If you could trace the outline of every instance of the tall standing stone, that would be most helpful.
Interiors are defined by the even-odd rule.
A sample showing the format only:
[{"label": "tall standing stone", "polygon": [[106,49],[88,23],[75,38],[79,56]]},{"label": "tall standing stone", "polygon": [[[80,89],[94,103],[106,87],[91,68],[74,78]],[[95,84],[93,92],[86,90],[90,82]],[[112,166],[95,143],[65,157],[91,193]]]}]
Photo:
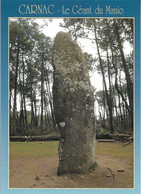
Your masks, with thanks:
[{"label": "tall standing stone", "polygon": [[69,33],[59,32],[55,39],[53,51],[53,64],[54,70],[53,93],[53,99],[55,116],[57,124],[59,125],[61,137],[58,150],[59,154],[59,160],[58,175],[68,173],[83,173],[89,170],[89,169],[94,162],[95,148],[95,135],[94,112],[94,102],[93,89],[90,83],[89,75],[84,56],[80,48],[76,42],[72,41],[71,37]]}]

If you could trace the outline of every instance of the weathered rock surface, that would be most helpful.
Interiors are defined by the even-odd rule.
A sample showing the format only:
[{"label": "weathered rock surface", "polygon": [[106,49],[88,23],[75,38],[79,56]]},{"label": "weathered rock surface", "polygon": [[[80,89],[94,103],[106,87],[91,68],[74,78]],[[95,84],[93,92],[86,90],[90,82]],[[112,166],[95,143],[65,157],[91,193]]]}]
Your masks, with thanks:
[{"label": "weathered rock surface", "polygon": [[53,62],[54,72],[53,91],[53,95],[54,109],[56,121],[59,126],[61,134],[58,151],[59,151],[59,161],[58,174],[73,173],[83,173],[89,170],[89,169],[94,162],[95,148],[95,135],[94,112],[94,102],[93,89],[90,83],[88,71],[83,53],[78,45],[75,41],[72,41],[70,34],[61,32],[59,32],[55,39],[53,51]]}]

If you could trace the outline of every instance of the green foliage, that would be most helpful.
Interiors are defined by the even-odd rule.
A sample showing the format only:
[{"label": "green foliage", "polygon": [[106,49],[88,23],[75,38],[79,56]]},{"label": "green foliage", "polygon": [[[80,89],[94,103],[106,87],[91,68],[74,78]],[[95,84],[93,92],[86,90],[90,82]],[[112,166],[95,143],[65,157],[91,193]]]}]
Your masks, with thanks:
[{"label": "green foliage", "polygon": [[92,55],[85,52],[84,54],[86,61],[87,66],[89,71],[93,71],[94,70],[94,66],[97,60],[95,57],[94,59]]},{"label": "green foliage", "polygon": [[110,134],[110,130],[105,128],[101,128],[103,127],[99,128],[96,130],[96,134],[101,135],[103,135]]},{"label": "green foliage", "polygon": [[[117,19],[113,18],[99,19],[87,18],[82,20],[78,19],[64,19],[64,23],[60,25],[68,29],[70,33],[74,36],[75,40],[79,38],[83,38],[87,40],[91,40],[91,42],[97,50],[97,54],[96,59],[93,64],[91,60],[91,56],[86,56],[88,63],[89,70],[96,69],[99,74],[102,75],[103,83],[103,91],[98,91],[96,95],[97,102],[99,106],[99,116],[103,126],[106,118],[109,122],[109,126],[111,133],[116,128],[117,124],[123,128],[123,131],[128,130],[128,127],[124,124],[128,121],[130,126],[129,128],[133,129],[132,123],[128,119],[129,115],[132,122],[133,118],[133,58],[133,23],[133,19],[122,19],[124,18]],[[124,47],[128,43],[130,50],[130,54],[127,55]]]},{"label": "green foliage", "polygon": [[98,164],[95,162],[90,166],[89,171],[91,172],[95,170]]},{"label": "green foliage", "polygon": [[[51,67],[51,62],[52,42],[50,37],[48,37],[40,31],[40,26],[36,23],[34,19],[10,19],[9,33],[10,37],[10,48],[9,46],[10,54],[10,106],[11,110],[10,119],[10,135],[27,135],[28,132],[30,136],[31,135],[40,135],[45,133],[44,128],[48,130],[52,127],[53,118],[50,117],[52,109],[52,100],[50,87],[50,83],[53,77],[53,73]],[[41,115],[40,123],[38,122],[38,118],[37,114]],[[16,109],[20,105],[20,110],[18,114]],[[46,106],[46,110],[44,110],[44,106]],[[42,113],[46,114],[46,118]],[[41,128],[43,130],[38,130]]]},{"label": "green foliage", "polygon": [[[133,44],[134,30],[133,19],[127,19],[121,18],[117,19],[113,18],[103,18],[99,19],[93,18],[64,18],[60,26],[67,29],[74,39],[79,41],[82,38],[90,41],[93,45],[94,50],[97,50],[97,54],[92,55],[87,53],[85,55],[86,60],[89,71],[93,71],[94,70],[101,75],[103,75],[103,91],[99,91],[95,94],[99,110],[99,118],[102,128],[110,128],[110,124],[114,124],[114,130],[126,133],[132,129],[132,125],[131,121],[133,117],[133,108],[132,104],[133,98],[133,89],[132,85],[134,79],[133,68],[133,55],[134,51]],[[52,60],[52,50],[53,44],[51,38],[42,33],[40,29],[48,24],[44,21],[43,26],[38,25],[34,19],[29,19],[19,18],[17,19],[10,19],[9,32],[9,41],[10,77],[10,112],[11,110],[10,119],[10,134],[17,132],[17,134],[29,134],[33,135],[44,133],[45,129],[53,129],[55,125],[55,121],[53,113],[53,101],[51,91],[53,76],[53,70],[51,66]],[[127,55],[124,47],[125,43],[130,46],[130,53]],[[15,113],[17,104],[20,104],[20,114]],[[110,123],[110,116],[114,118]],[[26,111],[26,107],[31,109]],[[30,116],[28,115],[28,111],[30,112]],[[38,119],[38,116],[43,118]],[[44,116],[46,112],[46,119]],[[42,130],[38,130],[40,127]]]}]

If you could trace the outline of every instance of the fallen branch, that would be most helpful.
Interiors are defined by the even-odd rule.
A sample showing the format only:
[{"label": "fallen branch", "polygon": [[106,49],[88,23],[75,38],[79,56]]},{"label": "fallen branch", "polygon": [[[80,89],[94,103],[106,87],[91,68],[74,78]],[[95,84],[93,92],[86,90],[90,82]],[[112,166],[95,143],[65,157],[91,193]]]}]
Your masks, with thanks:
[{"label": "fallen branch", "polygon": [[109,168],[107,168],[111,173],[114,180],[115,180],[115,176],[111,169]]}]

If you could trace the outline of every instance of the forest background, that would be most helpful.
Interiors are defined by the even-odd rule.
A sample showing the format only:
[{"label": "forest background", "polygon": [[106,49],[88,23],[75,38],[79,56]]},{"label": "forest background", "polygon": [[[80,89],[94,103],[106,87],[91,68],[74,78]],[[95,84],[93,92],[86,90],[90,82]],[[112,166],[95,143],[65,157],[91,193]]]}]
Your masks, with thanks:
[{"label": "forest background", "polygon": [[[92,81],[98,74],[100,78],[92,82],[94,89],[95,113],[96,127],[97,133],[118,133],[133,134],[134,93],[133,82],[134,84],[134,23],[133,19],[119,18],[102,18],[98,19],[94,18],[78,18],[52,19],[36,20],[38,19],[11,18],[9,21],[9,115],[10,135],[14,136],[25,135],[45,135],[49,133],[58,133],[58,128],[55,121],[53,105],[52,87],[53,81],[53,76],[52,57],[54,37],[46,35],[48,31],[51,32],[50,23],[59,23],[61,30],[69,32],[74,40],[78,42],[84,53],[91,78]],[[87,45],[89,44],[87,51],[82,47],[84,41]],[[101,84],[99,88],[98,83]]]}]

